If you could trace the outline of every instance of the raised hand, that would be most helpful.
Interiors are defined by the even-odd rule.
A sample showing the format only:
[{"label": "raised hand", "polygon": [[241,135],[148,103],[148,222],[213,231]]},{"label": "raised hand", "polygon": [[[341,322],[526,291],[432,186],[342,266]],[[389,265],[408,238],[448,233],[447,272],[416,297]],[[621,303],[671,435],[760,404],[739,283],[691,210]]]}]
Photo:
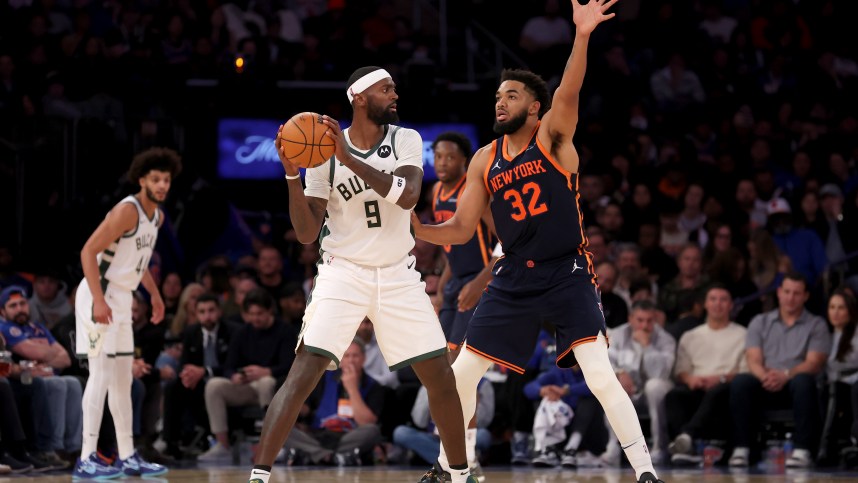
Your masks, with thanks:
[{"label": "raised hand", "polygon": [[589,0],[587,4],[581,5],[578,0],[572,0],[573,14],[573,22],[576,28],[576,34],[588,35],[595,29],[598,24],[615,16],[615,13],[605,14],[605,11],[615,4],[618,0]]}]

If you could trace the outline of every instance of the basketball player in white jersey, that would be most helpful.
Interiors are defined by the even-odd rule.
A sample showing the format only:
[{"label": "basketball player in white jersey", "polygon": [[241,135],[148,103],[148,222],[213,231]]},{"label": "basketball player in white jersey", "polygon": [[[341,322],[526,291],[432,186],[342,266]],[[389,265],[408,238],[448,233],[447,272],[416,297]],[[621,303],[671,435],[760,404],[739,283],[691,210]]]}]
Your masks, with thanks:
[{"label": "basketball player in white jersey", "polygon": [[[151,296],[153,312],[151,321],[157,325],[164,317],[164,304],[148,268],[163,215],[158,205],[166,199],[172,180],[181,170],[181,159],[175,151],[163,148],[150,148],[134,157],[128,173],[129,180],[140,184],[139,192],[124,199],[115,206],[91,235],[81,251],[81,262],[85,278],[76,292],[76,356],[88,359],[90,375],[83,396],[83,447],[72,476],[77,479],[104,479],[122,476],[153,476],[166,473],[166,467],[141,460],[133,445],[131,391],[134,348],[131,313],[132,293],[142,283]],[[119,460],[111,467],[95,453],[103,412],[105,395],[115,424]]]},{"label": "basketball player in white jersey", "polygon": [[318,276],[305,314],[294,361],[287,378],[268,408],[250,482],[267,483],[275,457],[287,438],[303,404],[325,371],[336,367],[365,316],[373,321],[379,346],[391,371],[411,364],[429,393],[431,413],[446,447],[451,444],[452,483],[476,482],[469,475],[464,444],[464,423],[447,355],[446,341],[419,273],[414,269],[415,258],[409,254],[415,244],[410,229],[410,211],[419,200],[423,170],[423,142],[418,132],[392,124],[398,121],[396,87],[389,73],[378,67],[361,67],[350,77],[346,94],[354,110],[351,127],[342,132],[337,122],[326,116],[321,117],[336,145],[335,155],[326,164],[306,170],[306,188],[302,185],[298,168],[286,158],[277,138],[277,147],[288,179],[290,216],[300,242],[311,244],[321,232],[321,260]]}]

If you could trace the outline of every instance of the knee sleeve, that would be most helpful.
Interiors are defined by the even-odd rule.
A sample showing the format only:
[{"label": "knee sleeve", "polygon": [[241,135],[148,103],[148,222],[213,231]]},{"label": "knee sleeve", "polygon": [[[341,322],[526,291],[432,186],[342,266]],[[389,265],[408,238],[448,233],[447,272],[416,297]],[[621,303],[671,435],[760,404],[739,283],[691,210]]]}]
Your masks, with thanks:
[{"label": "knee sleeve", "polygon": [[466,426],[474,415],[476,410],[477,398],[477,390],[479,382],[488,370],[492,363],[486,359],[478,356],[467,350],[463,349],[452,366],[456,381],[456,387],[462,406],[464,422]]}]

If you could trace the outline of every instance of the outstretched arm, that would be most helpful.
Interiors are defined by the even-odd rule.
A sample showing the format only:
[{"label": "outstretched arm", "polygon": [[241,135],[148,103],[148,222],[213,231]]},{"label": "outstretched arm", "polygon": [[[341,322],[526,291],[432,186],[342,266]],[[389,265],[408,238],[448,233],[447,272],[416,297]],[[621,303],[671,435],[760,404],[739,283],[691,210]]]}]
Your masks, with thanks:
[{"label": "outstretched arm", "polygon": [[488,146],[480,149],[474,156],[470,164],[465,188],[459,200],[455,214],[447,221],[438,225],[423,225],[412,212],[412,223],[416,237],[437,245],[464,244],[473,237],[477,226],[489,201],[489,196],[483,179],[485,168],[490,159],[491,150]]},{"label": "outstretched arm", "polygon": [[587,62],[587,51],[590,35],[598,24],[615,16],[614,13],[607,14],[603,13],[612,6],[618,0],[591,0],[585,5],[581,5],[578,0],[571,0],[573,9],[573,22],[576,28],[576,32],[572,52],[569,58],[560,83],[553,96],[551,110],[545,115],[542,123],[551,139],[564,138],[571,138],[574,134],[577,125],[578,115],[579,95],[583,83]]}]

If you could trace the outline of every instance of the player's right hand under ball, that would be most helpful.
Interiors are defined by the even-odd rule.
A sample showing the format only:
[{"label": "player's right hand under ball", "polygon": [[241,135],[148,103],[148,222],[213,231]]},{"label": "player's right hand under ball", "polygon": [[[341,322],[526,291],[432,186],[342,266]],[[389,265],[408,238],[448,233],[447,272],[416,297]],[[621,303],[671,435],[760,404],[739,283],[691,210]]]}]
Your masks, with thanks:
[{"label": "player's right hand under ball", "polygon": [[291,162],[291,160],[285,156],[285,149],[282,145],[281,140],[282,131],[284,126],[282,123],[278,129],[274,142],[278,156],[288,176],[295,176],[300,173],[298,165]]}]

